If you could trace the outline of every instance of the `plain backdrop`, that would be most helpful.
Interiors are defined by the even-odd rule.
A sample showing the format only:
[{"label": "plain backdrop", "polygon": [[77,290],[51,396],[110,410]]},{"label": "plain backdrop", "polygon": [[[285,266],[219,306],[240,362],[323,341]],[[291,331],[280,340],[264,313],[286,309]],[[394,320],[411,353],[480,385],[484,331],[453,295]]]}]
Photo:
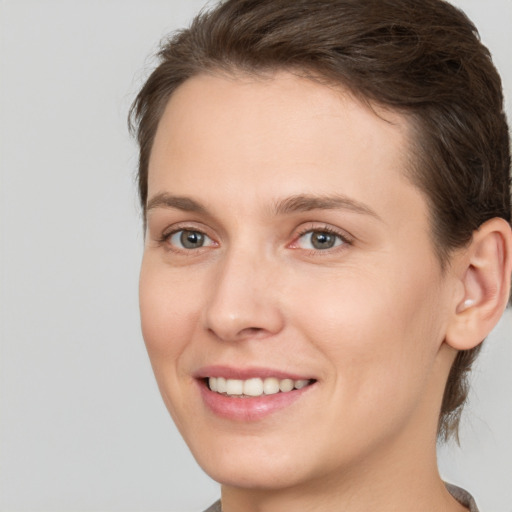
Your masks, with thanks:
[{"label": "plain backdrop", "polygon": [[[155,61],[150,57],[165,34],[188,23],[204,0],[4,0],[0,2],[0,334],[0,510],[17,512],[132,511],[201,511],[219,496],[219,489],[194,463],[160,400],[140,334],[137,300],[137,279],[142,246],[141,225],[135,187],[136,149],[126,130],[128,106]],[[474,373],[470,407],[463,418],[462,449],[452,445],[439,449],[443,478],[468,488],[475,496],[483,512],[512,512],[512,371],[512,318],[510,310],[488,340]],[[503,76],[510,115],[512,98],[512,0],[457,0],[478,26]]]}]

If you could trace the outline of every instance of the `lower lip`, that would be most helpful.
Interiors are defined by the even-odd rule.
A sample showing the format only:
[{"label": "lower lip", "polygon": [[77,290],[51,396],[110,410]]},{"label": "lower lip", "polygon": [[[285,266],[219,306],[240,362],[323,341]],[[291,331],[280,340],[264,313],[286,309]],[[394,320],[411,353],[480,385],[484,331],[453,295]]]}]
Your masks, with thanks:
[{"label": "lower lip", "polygon": [[299,399],[315,385],[314,383],[307,386],[299,390],[295,390],[288,392],[281,392],[269,395],[262,395],[258,397],[243,397],[229,396],[217,393],[210,390],[204,381],[198,381],[203,401],[206,406],[217,416],[227,419],[244,422],[252,422],[260,420],[270,415],[291,405]]}]

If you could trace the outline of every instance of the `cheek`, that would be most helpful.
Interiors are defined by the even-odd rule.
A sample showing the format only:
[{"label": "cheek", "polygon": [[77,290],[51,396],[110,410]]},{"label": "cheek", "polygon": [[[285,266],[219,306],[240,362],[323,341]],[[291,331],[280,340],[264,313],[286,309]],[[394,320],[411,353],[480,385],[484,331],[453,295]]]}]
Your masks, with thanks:
[{"label": "cheek", "polygon": [[442,337],[442,319],[440,315],[439,296],[432,284],[436,282],[434,273],[418,273],[402,268],[394,268],[388,265],[387,272],[344,272],[339,278],[331,279],[321,292],[311,286],[308,293],[295,294],[303,298],[299,305],[304,313],[294,315],[302,320],[302,328],[329,360],[339,387],[348,396],[380,399],[384,396],[406,397],[424,386],[435,359]]},{"label": "cheek", "polygon": [[196,289],[176,277],[171,270],[145,256],[142,264],[139,285],[139,297],[142,333],[153,370],[162,398],[178,429],[183,432],[187,430],[186,418],[194,417],[192,405],[186,397],[190,395],[190,386],[195,385],[189,376],[184,374],[186,353],[194,334],[194,330],[199,324]]},{"label": "cheek", "polygon": [[159,265],[153,263],[149,258],[145,257],[142,263],[139,286],[139,299],[142,331],[147,350],[157,378],[160,365],[165,364],[175,364],[183,351],[191,335],[192,330],[197,323],[196,314],[192,306],[193,304],[194,294],[190,287],[182,286],[178,279],[174,279],[171,272],[162,271]]}]

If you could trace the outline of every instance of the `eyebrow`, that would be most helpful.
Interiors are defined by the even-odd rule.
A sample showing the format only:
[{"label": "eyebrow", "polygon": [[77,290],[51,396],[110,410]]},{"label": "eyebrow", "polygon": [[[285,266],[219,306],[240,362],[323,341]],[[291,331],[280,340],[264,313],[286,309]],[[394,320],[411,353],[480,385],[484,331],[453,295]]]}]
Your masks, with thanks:
[{"label": "eyebrow", "polygon": [[350,211],[361,214],[369,215],[377,219],[382,220],[377,213],[365,204],[345,196],[337,194],[333,195],[318,195],[298,194],[274,203],[273,209],[276,215],[283,215],[298,212],[306,212],[317,209],[322,210],[341,209]]},{"label": "eyebrow", "polygon": [[[300,194],[288,197],[282,200],[276,201],[272,206],[272,211],[274,215],[283,215],[300,212],[306,212],[314,210],[326,210],[341,209],[371,216],[377,219],[382,220],[377,213],[365,204],[342,195],[318,195]],[[167,193],[158,193],[147,202],[146,212],[156,208],[172,208],[188,212],[204,214],[208,214],[207,209],[198,202],[188,197],[182,196],[174,196]]]},{"label": "eyebrow", "polygon": [[146,211],[148,212],[153,209],[158,208],[172,208],[188,212],[192,212],[206,214],[207,212],[206,208],[199,203],[189,197],[175,196],[165,193],[158,193],[149,200],[146,207]]}]

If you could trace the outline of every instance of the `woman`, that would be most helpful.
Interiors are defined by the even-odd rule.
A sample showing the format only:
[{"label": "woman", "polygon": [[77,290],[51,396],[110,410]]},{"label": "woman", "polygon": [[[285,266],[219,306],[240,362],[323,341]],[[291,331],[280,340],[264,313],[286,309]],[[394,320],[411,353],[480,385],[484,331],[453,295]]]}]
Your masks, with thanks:
[{"label": "woman", "polygon": [[233,511],[344,510],[478,510],[469,493],[442,482],[436,464],[436,438],[455,435],[467,391],[465,377],[483,341],[501,316],[509,298],[512,267],[509,138],[499,77],[473,25],[460,11],[440,0],[260,0],[230,0],[203,14],[162,48],[160,63],[139,94],[132,110],[140,147],[139,187],[146,228],[146,243],[141,272],[140,299],[143,334],[162,397],[187,444],[203,469],[222,485],[222,499],[211,510]]}]

